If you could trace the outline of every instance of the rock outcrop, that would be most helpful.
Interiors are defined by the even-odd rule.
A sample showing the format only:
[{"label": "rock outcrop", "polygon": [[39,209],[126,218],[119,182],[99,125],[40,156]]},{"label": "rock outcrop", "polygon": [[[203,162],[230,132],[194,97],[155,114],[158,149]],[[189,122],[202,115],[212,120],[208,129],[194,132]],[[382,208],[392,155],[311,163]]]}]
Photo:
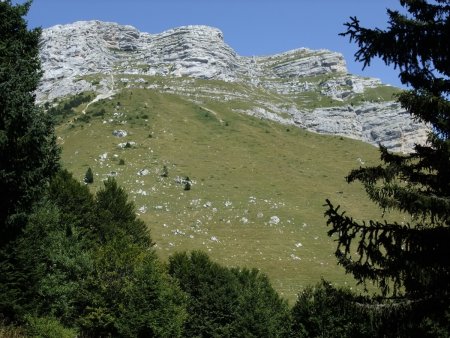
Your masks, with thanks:
[{"label": "rock outcrop", "polygon": [[66,95],[73,92],[90,89],[89,83],[79,79],[85,75],[101,73],[111,73],[192,77],[196,78],[235,81],[247,78],[259,83],[264,78],[295,78],[341,72],[347,73],[345,62],[341,54],[324,50],[316,51],[300,49],[269,57],[244,57],[237,55],[235,51],[224,42],[221,30],[206,26],[188,26],[172,29],[159,34],[142,33],[132,27],[97,21],[89,21],[51,27],[43,31],[41,45],[41,54],[42,64],[45,71],[39,94],[46,95],[50,98]]},{"label": "rock outcrop", "polygon": [[[220,100],[238,96],[253,103],[253,108],[241,111],[249,114],[303,127],[316,132],[341,135],[358,139],[374,144],[381,142],[392,150],[409,152],[414,143],[423,143],[426,138],[427,129],[424,125],[414,122],[407,113],[395,103],[382,100],[376,102],[358,101],[356,105],[350,101],[372,89],[383,86],[379,80],[364,78],[348,74],[344,58],[341,54],[325,50],[316,51],[303,48],[271,56],[261,57],[240,57],[224,40],[222,32],[215,28],[204,26],[188,26],[172,29],[159,34],[142,33],[133,27],[97,21],[89,21],[51,27],[43,31],[41,45],[41,58],[44,74],[37,96],[39,102],[90,90],[108,96],[116,89],[115,76],[121,75],[121,81],[129,81],[128,86],[142,86],[148,76],[163,76],[167,78],[181,78],[172,91],[198,100],[201,90],[189,94],[189,87],[182,84],[189,78],[226,81],[247,84],[255,91],[267,92],[266,99],[253,100],[251,93],[218,92],[213,88],[204,89],[203,95]],[[325,107],[316,99],[326,97],[337,105],[329,104]],[[274,94],[287,104],[276,104],[268,98]],[[124,75],[143,77],[132,80],[123,79]]]}]

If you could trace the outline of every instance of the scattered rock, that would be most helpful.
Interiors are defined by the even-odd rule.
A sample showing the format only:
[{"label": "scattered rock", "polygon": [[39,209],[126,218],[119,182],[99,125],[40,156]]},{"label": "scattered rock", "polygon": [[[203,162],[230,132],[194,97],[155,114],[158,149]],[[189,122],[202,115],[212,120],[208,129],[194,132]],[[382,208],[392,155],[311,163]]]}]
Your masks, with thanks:
[{"label": "scattered rock", "polygon": [[272,216],[269,221],[269,224],[276,225],[280,223],[280,218],[277,216]]},{"label": "scattered rock", "polygon": [[118,147],[124,149],[124,148],[128,148],[135,147],[136,146],[136,142],[132,141],[128,141],[130,142],[126,142],[120,143],[119,142]]},{"label": "scattered rock", "polygon": [[118,137],[126,137],[128,135],[127,131],[123,130],[115,130],[111,133],[115,136]]},{"label": "scattered rock", "polygon": [[290,257],[294,260],[301,260],[301,258],[293,254],[291,254]]},{"label": "scattered rock", "polygon": [[148,209],[147,206],[142,206],[138,209],[139,213],[143,214],[141,213],[146,213]]},{"label": "scattered rock", "polygon": [[175,235],[185,235],[185,232],[178,229],[174,229],[176,230],[172,230],[172,233]]},{"label": "scattered rock", "polygon": [[137,175],[141,176],[145,176],[149,175],[150,171],[147,169],[142,169],[138,171]]},{"label": "scattered rock", "polygon": [[108,156],[108,153],[104,153],[99,156],[99,160],[102,162],[106,160]]},{"label": "scattered rock", "polygon": [[139,189],[139,190],[135,192],[135,194],[142,195],[142,196],[146,196],[148,195],[147,191],[145,191],[141,189]]}]

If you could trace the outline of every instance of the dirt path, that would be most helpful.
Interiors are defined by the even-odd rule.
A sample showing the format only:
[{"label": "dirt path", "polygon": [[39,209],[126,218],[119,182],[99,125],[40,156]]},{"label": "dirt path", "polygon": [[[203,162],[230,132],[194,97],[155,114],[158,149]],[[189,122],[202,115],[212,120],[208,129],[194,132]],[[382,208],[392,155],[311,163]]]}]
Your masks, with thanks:
[{"label": "dirt path", "polygon": [[202,106],[199,106],[203,109],[211,113],[218,118],[220,123],[224,123],[224,122],[220,117],[218,113],[206,107]]},{"label": "dirt path", "polygon": [[[111,79],[110,88],[108,92],[106,93],[99,94],[91,101],[90,101],[82,111],[81,114],[85,115],[87,110],[90,105],[100,100],[108,98],[116,94],[115,90],[115,86],[114,77],[112,73],[111,75]],[[77,117],[73,118],[76,119],[76,118]]]}]

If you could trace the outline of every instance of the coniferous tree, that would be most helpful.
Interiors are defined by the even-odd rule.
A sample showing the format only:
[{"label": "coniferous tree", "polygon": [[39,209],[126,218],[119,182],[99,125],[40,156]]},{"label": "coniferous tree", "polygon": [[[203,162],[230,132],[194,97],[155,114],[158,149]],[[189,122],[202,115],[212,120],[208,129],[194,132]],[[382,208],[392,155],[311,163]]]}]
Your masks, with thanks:
[{"label": "coniferous tree", "polygon": [[427,145],[417,145],[411,154],[395,154],[380,146],[382,164],[378,166],[361,168],[352,171],[347,178],[348,182],[361,181],[369,197],[384,210],[397,210],[410,215],[410,221],[406,223],[372,221],[360,223],[342,213],[327,200],[328,208],[325,214],[331,227],[329,235],[337,235],[338,247],[336,253],[339,263],[360,282],[372,281],[379,286],[384,297],[396,297],[389,309],[408,309],[417,326],[429,321],[440,324],[428,326],[427,331],[439,330],[439,325],[449,326],[449,322],[444,313],[449,310],[450,287],[450,103],[450,1],[400,0],[406,12],[388,10],[389,24],[387,30],[363,28],[356,17],[346,24],[348,30],[341,35],[348,36],[358,44],[359,49],[354,57],[368,67],[373,58],[379,57],[388,65],[392,65],[399,70],[400,81],[411,88],[398,95],[398,101],[414,118],[431,126]]},{"label": "coniferous tree", "polygon": [[101,244],[113,239],[115,237],[125,235],[129,237],[132,242],[140,245],[145,248],[151,247],[153,244],[150,236],[150,232],[146,224],[136,216],[134,203],[128,201],[128,197],[124,189],[118,185],[114,178],[109,178],[104,184],[104,188],[97,192],[95,203],[96,223],[93,231],[98,237],[97,239]]},{"label": "coniferous tree", "polygon": [[40,29],[28,30],[26,22],[23,17],[27,14],[31,1],[20,4],[13,5],[10,0],[0,2],[0,181],[0,247],[15,238],[25,223],[26,213],[30,211],[32,203],[39,198],[46,184],[58,168],[59,152],[56,141],[51,118],[35,105],[35,91],[41,76],[39,56],[39,47]]},{"label": "coniferous tree", "polygon": [[88,184],[92,184],[94,182],[94,178],[93,173],[91,168],[89,167],[86,172],[85,174],[84,181],[84,182]]}]

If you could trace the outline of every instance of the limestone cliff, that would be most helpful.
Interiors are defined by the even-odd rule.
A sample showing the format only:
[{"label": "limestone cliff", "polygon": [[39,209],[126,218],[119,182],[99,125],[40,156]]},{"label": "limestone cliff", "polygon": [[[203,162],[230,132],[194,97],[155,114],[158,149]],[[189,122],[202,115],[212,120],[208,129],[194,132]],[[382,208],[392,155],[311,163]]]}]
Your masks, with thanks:
[{"label": "limestone cliff", "polygon": [[[376,79],[364,78],[348,74],[344,58],[341,54],[325,50],[311,50],[303,48],[271,56],[253,57],[240,56],[225,43],[222,32],[215,28],[204,26],[189,26],[172,29],[159,34],[142,33],[133,27],[98,21],[89,21],[51,27],[43,31],[41,46],[41,57],[44,75],[37,97],[39,101],[45,101],[89,90],[105,95],[119,88],[118,83],[136,87],[146,87],[176,93],[197,102],[205,98],[223,101],[239,98],[248,102],[249,108],[238,110],[241,112],[294,125],[318,132],[342,135],[362,140],[374,144],[381,142],[391,150],[410,152],[414,143],[423,143],[426,138],[427,129],[424,125],[417,123],[386,94],[394,92]],[[235,87],[217,86],[217,81],[192,87],[191,79],[217,80],[228,83],[245,84],[246,90],[240,91]],[[161,76],[171,83],[159,86],[146,84],[146,77]]]}]

